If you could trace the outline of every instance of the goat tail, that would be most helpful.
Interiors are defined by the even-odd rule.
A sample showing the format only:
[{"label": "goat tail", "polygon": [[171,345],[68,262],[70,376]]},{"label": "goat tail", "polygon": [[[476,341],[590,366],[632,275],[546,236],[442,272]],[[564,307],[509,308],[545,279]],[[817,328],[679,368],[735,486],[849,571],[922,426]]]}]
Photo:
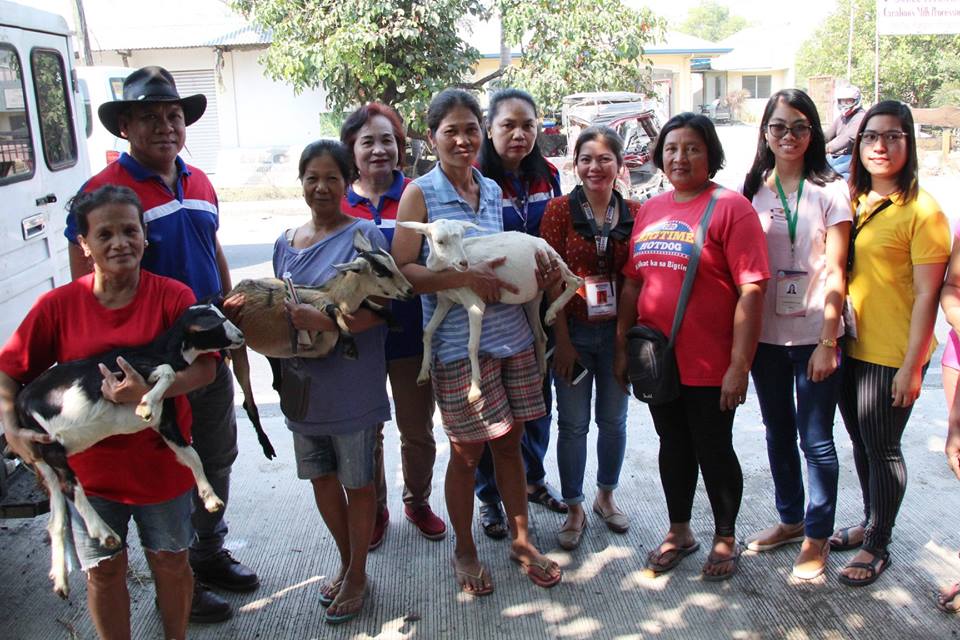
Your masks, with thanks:
[{"label": "goat tail", "polygon": [[250,377],[250,368],[246,346],[240,346],[232,351],[233,368],[234,374],[242,390],[244,398],[242,405],[256,432],[260,445],[267,460],[276,457],[276,452],[263,428],[258,409],[255,403]]}]

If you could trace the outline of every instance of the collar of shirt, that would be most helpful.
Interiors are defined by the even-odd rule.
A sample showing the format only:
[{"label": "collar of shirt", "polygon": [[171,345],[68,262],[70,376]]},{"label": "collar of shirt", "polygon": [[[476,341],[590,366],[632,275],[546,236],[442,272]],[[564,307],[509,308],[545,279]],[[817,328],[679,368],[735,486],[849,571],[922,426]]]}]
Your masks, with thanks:
[{"label": "collar of shirt", "polygon": [[[157,181],[166,186],[162,178],[154,171],[144,166],[140,163],[132,156],[126,152],[123,152],[118,160],[121,164],[135,180],[142,182],[152,179]],[[191,176],[191,171],[178,155],[175,160],[177,171],[177,198],[182,200],[183,192],[182,178],[185,176]]]},{"label": "collar of shirt", "polygon": [[[594,236],[593,228],[580,204],[578,196],[578,190],[582,190],[582,186],[579,185],[568,195],[572,226],[577,233],[585,238],[592,240]],[[618,223],[610,232],[610,237],[616,240],[625,240],[630,237],[634,221],[627,203],[618,191],[614,190],[612,195],[618,209]]]},{"label": "collar of shirt", "polygon": [[[461,202],[466,205],[467,203],[460,195],[449,180],[438,164],[432,172],[432,179],[439,203],[445,203]],[[489,189],[490,189],[488,181],[484,178],[477,168],[473,167],[471,169],[473,177],[480,189],[480,206],[483,207],[483,201],[490,196]]]},{"label": "collar of shirt", "polygon": [[382,209],[383,199],[388,199],[398,201],[402,195],[405,179],[403,173],[399,170],[393,170],[393,182],[389,188],[383,195],[380,202],[376,206],[367,198],[356,193],[351,184],[348,188],[346,196],[348,203],[352,207],[364,202],[378,210]]}]

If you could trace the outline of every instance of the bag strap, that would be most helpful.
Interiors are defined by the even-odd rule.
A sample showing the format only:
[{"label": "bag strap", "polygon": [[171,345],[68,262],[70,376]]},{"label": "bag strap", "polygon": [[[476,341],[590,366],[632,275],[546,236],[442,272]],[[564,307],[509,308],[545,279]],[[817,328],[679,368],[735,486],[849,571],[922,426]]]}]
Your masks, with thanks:
[{"label": "bag strap", "polygon": [[723,187],[716,185],[696,231],[695,238],[678,301],[669,340],[668,347],[672,347],[681,324],[685,310],[693,285],[700,257],[702,247],[705,241],[706,232],[716,204]]}]

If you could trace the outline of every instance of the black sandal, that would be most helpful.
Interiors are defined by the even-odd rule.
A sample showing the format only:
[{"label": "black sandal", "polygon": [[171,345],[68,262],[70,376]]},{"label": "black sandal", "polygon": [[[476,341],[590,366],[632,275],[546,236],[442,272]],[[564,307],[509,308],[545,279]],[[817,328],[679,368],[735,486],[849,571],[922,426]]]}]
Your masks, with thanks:
[{"label": "black sandal", "polygon": [[505,515],[499,503],[487,503],[481,502],[480,507],[480,519],[483,530],[486,535],[492,539],[499,540],[505,538],[509,533],[505,523]]},{"label": "black sandal", "polygon": [[862,547],[862,539],[860,543],[854,543],[850,541],[850,531],[855,528],[864,526],[862,525],[854,525],[854,526],[842,528],[836,531],[829,539],[831,551],[844,551],[856,549]]},{"label": "black sandal", "polygon": [[867,577],[858,579],[850,578],[841,572],[838,577],[841,582],[847,585],[856,587],[869,585],[875,582],[880,575],[885,571],[891,562],[889,552],[863,547],[863,549],[873,555],[874,559],[869,562],[852,562],[847,564],[844,569],[849,568],[862,569],[870,572]]},{"label": "black sandal", "polygon": [[549,484],[545,483],[533,491],[527,493],[528,502],[539,504],[557,513],[568,513],[568,507],[555,492]]}]

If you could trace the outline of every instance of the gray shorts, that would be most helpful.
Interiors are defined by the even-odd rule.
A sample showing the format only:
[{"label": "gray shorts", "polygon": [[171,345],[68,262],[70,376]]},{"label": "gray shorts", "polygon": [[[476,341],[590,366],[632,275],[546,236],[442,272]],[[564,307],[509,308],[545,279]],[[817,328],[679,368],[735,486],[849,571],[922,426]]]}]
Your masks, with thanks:
[{"label": "gray shorts", "polygon": [[71,527],[77,554],[81,567],[85,571],[97,566],[103,560],[111,558],[127,546],[128,527],[131,516],[136,523],[142,547],[147,550],[177,552],[186,550],[193,540],[194,532],[190,517],[194,488],[164,503],[146,505],[129,505],[94,496],[86,496],[97,514],[122,538],[120,548],[109,549],[100,545],[98,541],[89,536],[83,520],[71,501],[67,501],[71,514]]},{"label": "gray shorts", "polygon": [[382,423],[354,433],[339,435],[324,435],[312,436],[293,432],[294,450],[299,478],[308,480],[335,473],[340,483],[347,489],[361,489],[374,481],[374,452],[378,429],[382,427]]}]

